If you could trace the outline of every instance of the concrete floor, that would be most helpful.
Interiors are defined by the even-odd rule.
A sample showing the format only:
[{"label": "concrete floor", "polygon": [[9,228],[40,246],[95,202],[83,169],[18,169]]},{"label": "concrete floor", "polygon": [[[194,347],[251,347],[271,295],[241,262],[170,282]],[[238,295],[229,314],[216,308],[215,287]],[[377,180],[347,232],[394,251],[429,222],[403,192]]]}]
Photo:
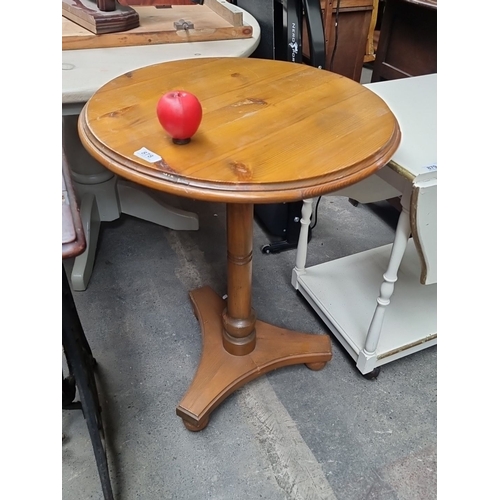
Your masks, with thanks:
[{"label": "concrete floor", "polygon": [[[283,368],[262,376],[234,393],[214,411],[207,429],[197,433],[188,432],[174,412],[195,373],[201,349],[200,328],[189,303],[188,290],[209,284],[222,296],[226,291],[225,205],[179,200],[175,204],[199,213],[199,231],[175,231],[128,216],[102,225],[94,271],[87,290],[74,295],[84,329],[98,364],[98,382],[105,423],[111,477],[116,500],[202,499],[207,500],[301,499],[362,500],[429,500],[437,497],[436,433],[437,349],[433,347],[383,366],[378,379],[366,380],[332,334],[333,358],[322,371],[312,372],[302,365]],[[319,204],[318,219],[309,247],[308,266],[392,242],[398,212],[387,203],[352,206],[345,197],[324,196]],[[314,333],[327,332],[326,327],[290,284],[296,250],[265,256],[258,249],[270,240],[258,223],[254,224],[253,305],[260,319],[287,328]],[[103,498],[85,420],[80,411],[63,411],[62,488],[64,500]]]}]

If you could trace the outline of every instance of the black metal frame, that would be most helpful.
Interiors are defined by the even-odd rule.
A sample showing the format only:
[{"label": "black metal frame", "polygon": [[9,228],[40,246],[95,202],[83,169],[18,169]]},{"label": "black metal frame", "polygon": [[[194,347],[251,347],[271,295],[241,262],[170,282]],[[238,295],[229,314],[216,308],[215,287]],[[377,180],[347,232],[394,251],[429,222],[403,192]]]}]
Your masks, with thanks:
[{"label": "black metal frame", "polygon": [[[62,343],[69,371],[69,376],[63,379],[63,388],[62,405],[63,409],[81,409],[85,418],[89,432],[105,500],[113,500],[113,496],[107,460],[104,431],[94,371],[96,363],[84,333],[65,271],[63,265],[62,272]],[[80,401],[74,401],[77,388]]]},{"label": "black metal frame", "polygon": [[[322,14],[320,0],[275,0],[275,4],[277,3],[281,4],[281,8],[275,7],[274,12],[274,22],[277,33],[275,37],[275,59],[300,63],[305,62],[312,66],[320,68],[325,68],[326,60],[326,47]],[[302,53],[303,37],[302,29],[303,25],[303,20],[305,20],[307,26],[308,38],[310,53],[309,58],[305,61]],[[278,33],[281,26],[281,34]]]},{"label": "black metal frame", "polygon": [[304,13],[307,26],[310,55],[309,64],[310,65],[324,70],[326,63],[326,46],[323,21],[320,0],[303,0]]}]

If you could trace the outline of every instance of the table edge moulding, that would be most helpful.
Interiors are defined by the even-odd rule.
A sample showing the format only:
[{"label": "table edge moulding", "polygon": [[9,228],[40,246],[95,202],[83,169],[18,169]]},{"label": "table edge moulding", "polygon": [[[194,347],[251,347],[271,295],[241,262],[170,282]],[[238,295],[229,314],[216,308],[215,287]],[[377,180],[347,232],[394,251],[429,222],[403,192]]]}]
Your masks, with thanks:
[{"label": "table edge moulding", "polygon": [[[211,413],[227,396],[246,383],[273,369],[302,363],[314,370],[321,369],[332,357],[330,336],[297,332],[258,320],[252,305],[253,212],[255,203],[296,201],[344,188],[369,176],[385,165],[397,150],[401,137],[399,126],[394,114],[379,96],[350,79],[324,70],[284,61],[234,58],[207,58],[199,60],[176,61],[145,67],[117,78],[100,88],[86,104],[77,123],[82,143],[89,153],[113,173],[144,186],[175,195],[206,201],[226,203],[227,275],[227,299],[218,296],[212,288],[205,286],[189,293],[203,338],[202,355],[192,383],[176,410],[188,430],[197,431],[206,427]],[[160,126],[156,114],[156,103],[166,88],[173,84],[196,94],[204,109],[200,127],[188,144],[177,146]],[[328,124],[333,134],[322,134]],[[149,152],[146,156],[139,154],[144,148]],[[192,79],[195,64],[197,77]]]}]

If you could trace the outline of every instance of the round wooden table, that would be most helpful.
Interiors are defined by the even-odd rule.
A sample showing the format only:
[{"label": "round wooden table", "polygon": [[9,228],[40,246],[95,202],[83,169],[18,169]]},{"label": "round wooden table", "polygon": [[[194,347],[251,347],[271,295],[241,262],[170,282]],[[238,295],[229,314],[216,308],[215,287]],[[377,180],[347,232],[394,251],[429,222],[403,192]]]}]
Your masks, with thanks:
[{"label": "round wooden table", "polygon": [[[164,63],[129,72],[102,86],[85,105],[79,119],[79,134],[84,146],[92,156],[116,174],[139,184],[176,195],[227,204],[227,300],[223,300],[208,286],[190,292],[190,297],[202,330],[203,348],[198,368],[191,385],[176,410],[189,430],[202,430],[208,423],[210,414],[227,396],[246,383],[271,370],[288,365],[303,363],[312,369],[321,369],[332,356],[329,336],[295,332],[257,320],[252,305],[253,204],[297,201],[334,191],[364,179],[389,162],[400,141],[400,130],[396,119],[382,99],[356,82],[336,74],[304,65],[272,60],[229,58],[208,58]],[[159,124],[156,114],[156,104],[162,94],[172,90],[186,90],[195,94],[202,104],[203,118],[199,130],[187,145],[175,145]]]}]

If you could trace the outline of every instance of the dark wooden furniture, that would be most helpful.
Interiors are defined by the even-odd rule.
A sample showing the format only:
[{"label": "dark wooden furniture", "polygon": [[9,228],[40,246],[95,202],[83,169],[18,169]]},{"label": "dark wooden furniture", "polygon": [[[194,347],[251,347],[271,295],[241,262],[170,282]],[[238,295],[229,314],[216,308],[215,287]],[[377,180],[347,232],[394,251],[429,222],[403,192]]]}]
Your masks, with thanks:
[{"label": "dark wooden furniture", "polygon": [[383,12],[380,33],[371,81],[375,82],[386,80],[437,73],[437,0],[385,0],[385,7]]},{"label": "dark wooden furniture", "polygon": [[375,33],[377,25],[378,14],[379,10],[379,0],[373,0],[373,9],[371,14],[371,18],[369,27],[364,59],[364,63],[369,63],[374,61],[375,57],[376,47],[378,43],[378,38],[379,32]]},{"label": "dark wooden furniture", "polygon": [[79,214],[79,210],[71,180],[69,169],[65,154],[63,149],[62,156],[62,259],[78,256],[85,251],[86,245],[85,235],[81,219]]},{"label": "dark wooden furniture", "polygon": [[[374,0],[340,0],[338,20],[338,31],[335,26],[337,0],[310,0],[306,2],[302,0],[232,0],[239,6],[254,16],[258,21],[262,31],[262,37],[253,57],[294,61],[293,51],[285,50],[300,37],[302,46],[303,60],[311,65],[316,66],[310,59],[311,54],[309,36],[307,30],[307,11],[318,4],[321,14],[323,35],[325,39],[326,63],[325,68],[336,73],[346,76],[356,81],[360,82],[372,14],[374,7]],[[292,23],[298,17],[296,11],[298,6],[304,12],[302,30],[297,29]],[[336,39],[336,32],[338,37],[333,66],[332,60]],[[312,30],[316,38],[318,33]],[[297,62],[302,62],[301,56]]]},{"label": "dark wooden furniture", "polygon": [[[62,270],[62,343],[69,372],[69,375],[62,380],[62,409],[71,410],[78,409],[82,411],[87,424],[105,500],[113,500],[113,496],[106,453],[104,431],[98,395],[94,373],[96,363],[87,340],[79,317],[65,270],[63,265]],[[85,249],[86,243],[85,236],[72,184],[69,170],[63,149],[62,157],[62,259],[79,256]],[[75,401],[76,389],[78,389],[79,401]]]},{"label": "dark wooden furniture", "polygon": [[[295,332],[258,320],[252,306],[253,204],[296,201],[317,196],[358,182],[384,166],[396,151],[400,141],[400,130],[395,117],[382,99],[352,80],[310,66],[275,60],[226,58],[207,58],[169,62],[131,71],[101,87],[85,105],[79,119],[80,139],[91,155],[116,174],[148,187],[176,195],[208,201],[226,203],[227,237],[227,301],[206,286],[190,292],[190,297],[202,330],[203,348],[198,369],[190,387],[176,410],[189,430],[202,430],[208,423],[210,414],[227,396],[246,383],[271,370],[304,362],[311,369],[321,369],[332,357],[330,336]],[[188,145],[178,146],[165,134],[156,117],[156,104],[162,93],[180,87],[195,94],[202,104],[204,116],[199,129]]]},{"label": "dark wooden furniture", "polygon": [[[337,0],[321,0],[326,49],[326,60],[325,69],[347,77],[359,82],[365,58],[367,42],[373,9],[373,0],[339,0],[337,16]],[[305,55],[309,54],[308,37],[304,35],[303,40],[304,46],[303,50]],[[304,23],[304,34],[307,29]]]}]

